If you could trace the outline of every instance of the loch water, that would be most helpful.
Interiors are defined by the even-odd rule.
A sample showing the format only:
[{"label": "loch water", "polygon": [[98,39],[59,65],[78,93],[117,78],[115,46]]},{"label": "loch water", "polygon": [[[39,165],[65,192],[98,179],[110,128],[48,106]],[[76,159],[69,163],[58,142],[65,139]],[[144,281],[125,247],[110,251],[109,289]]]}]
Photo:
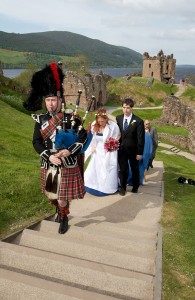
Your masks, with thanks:
[{"label": "loch water", "polygon": [[[129,75],[135,72],[142,71],[142,68],[95,68],[97,69],[91,68],[93,69],[89,69],[89,70],[98,74],[100,71],[101,69],[102,71],[102,72],[109,75],[114,78],[121,77],[126,75],[129,74]],[[185,78],[190,75],[195,75],[195,65],[179,65],[181,66],[176,66],[175,77],[175,83],[179,83],[179,80]],[[12,78],[14,78],[20,75],[24,70],[25,69],[3,69],[3,73],[5,77]]]}]

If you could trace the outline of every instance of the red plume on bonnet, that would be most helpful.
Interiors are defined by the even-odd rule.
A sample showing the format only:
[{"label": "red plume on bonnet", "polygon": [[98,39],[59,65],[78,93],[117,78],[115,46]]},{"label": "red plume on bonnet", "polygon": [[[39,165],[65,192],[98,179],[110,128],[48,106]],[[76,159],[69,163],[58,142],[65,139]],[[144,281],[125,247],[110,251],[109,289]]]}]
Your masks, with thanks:
[{"label": "red plume on bonnet", "polygon": [[61,86],[59,75],[58,70],[57,64],[55,62],[51,62],[50,65],[51,71],[52,69],[53,77],[56,83],[56,87],[57,91],[59,91]]},{"label": "red plume on bonnet", "polygon": [[43,69],[35,73],[34,74],[31,81],[31,91],[29,96],[27,100],[23,104],[26,109],[32,111],[36,111],[41,109],[42,107],[42,103],[43,97],[52,96],[62,96],[63,94],[63,86],[62,86],[64,75],[61,68],[58,66],[56,62],[52,62]]}]

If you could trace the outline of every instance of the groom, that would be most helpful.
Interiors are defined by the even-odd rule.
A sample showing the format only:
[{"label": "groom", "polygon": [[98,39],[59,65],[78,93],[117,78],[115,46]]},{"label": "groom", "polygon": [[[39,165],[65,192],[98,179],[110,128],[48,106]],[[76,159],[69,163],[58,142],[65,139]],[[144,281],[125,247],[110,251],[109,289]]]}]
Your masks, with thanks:
[{"label": "groom", "polygon": [[120,185],[119,194],[123,196],[126,194],[126,190],[127,180],[129,172],[129,167],[128,163],[129,161],[132,173],[132,179],[133,187],[131,192],[136,193],[138,192],[139,184],[139,161],[142,157],[143,153],[145,137],[145,133],[144,124],[143,120],[136,116],[132,113],[134,102],[131,98],[125,98],[122,104],[123,114],[116,117],[116,120],[121,132],[120,146],[118,154],[119,172]]}]

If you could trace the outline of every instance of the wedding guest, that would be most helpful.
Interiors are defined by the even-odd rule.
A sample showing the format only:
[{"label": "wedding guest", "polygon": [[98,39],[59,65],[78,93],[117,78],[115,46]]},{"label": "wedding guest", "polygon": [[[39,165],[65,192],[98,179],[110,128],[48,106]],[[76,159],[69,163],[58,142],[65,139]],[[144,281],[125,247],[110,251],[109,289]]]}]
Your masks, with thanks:
[{"label": "wedding guest", "polygon": [[[149,132],[145,132],[145,139],[143,155],[141,159],[139,161],[139,184],[142,185],[143,185],[143,182],[146,181],[145,174],[149,164],[151,160],[152,154],[153,145],[152,138]],[[129,171],[128,182],[127,180],[128,185],[132,186],[132,174],[131,169],[129,164]]]},{"label": "wedding guest", "polygon": [[120,137],[120,131],[118,125],[113,121],[109,119],[105,109],[104,108],[100,108],[95,116],[95,120],[92,124],[91,130],[93,137],[91,142],[88,148],[85,153],[85,161],[90,157],[88,165],[84,174],[85,190],[89,193],[98,196],[104,196],[108,195],[113,194],[118,191],[118,166],[117,157],[118,141]]},{"label": "wedding guest", "polygon": [[149,167],[153,168],[153,161],[156,155],[156,151],[158,146],[158,136],[156,128],[152,126],[151,125],[149,120],[145,120],[144,123],[145,131],[150,133],[150,134],[152,138],[153,146],[152,155],[149,163]]}]

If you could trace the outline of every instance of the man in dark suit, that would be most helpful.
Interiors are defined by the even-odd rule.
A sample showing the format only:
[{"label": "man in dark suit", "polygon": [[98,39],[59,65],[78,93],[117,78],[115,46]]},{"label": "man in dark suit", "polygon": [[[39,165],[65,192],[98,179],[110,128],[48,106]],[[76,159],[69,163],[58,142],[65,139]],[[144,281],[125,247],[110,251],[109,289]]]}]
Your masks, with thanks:
[{"label": "man in dark suit", "polygon": [[144,148],[145,134],[144,123],[142,119],[136,116],[132,113],[134,102],[131,98],[125,98],[122,104],[123,114],[119,115],[115,118],[120,129],[121,133],[120,145],[118,155],[119,169],[119,173],[120,185],[119,194],[123,196],[126,194],[126,188],[129,171],[128,161],[129,161],[132,173],[132,179],[133,187],[131,192],[136,193],[138,192],[139,184],[139,161],[142,157]]}]

